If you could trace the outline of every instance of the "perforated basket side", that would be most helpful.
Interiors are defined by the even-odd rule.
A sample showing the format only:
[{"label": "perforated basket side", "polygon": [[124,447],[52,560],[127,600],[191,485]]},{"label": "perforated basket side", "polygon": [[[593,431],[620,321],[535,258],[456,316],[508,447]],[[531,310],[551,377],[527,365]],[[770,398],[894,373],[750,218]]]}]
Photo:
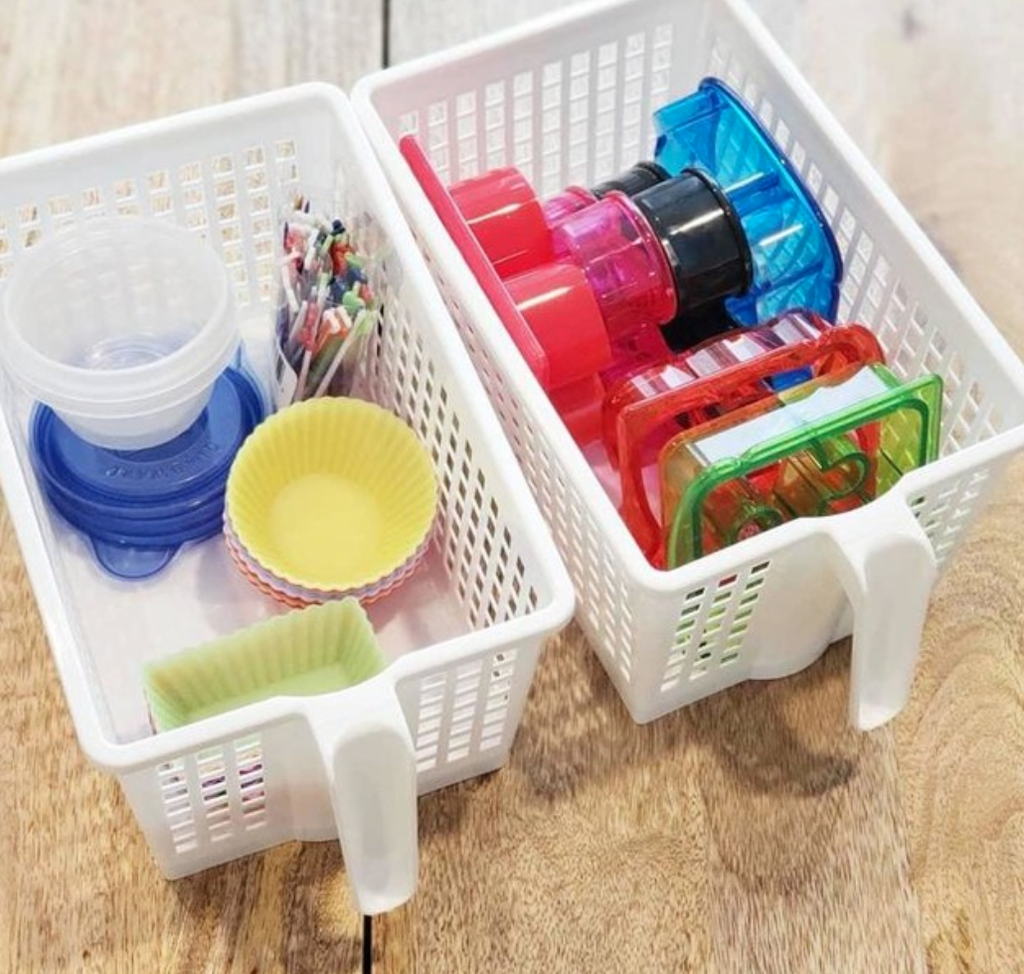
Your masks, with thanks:
[{"label": "perforated basket side", "polygon": [[[485,631],[513,619],[549,617],[546,633],[561,627],[572,612],[567,579],[560,599],[529,543],[521,500],[512,494],[526,489],[510,451],[505,471],[487,455],[501,428],[489,411],[467,394],[467,385],[486,403],[486,398],[457,338],[449,350],[437,341],[438,330],[424,328],[424,322],[437,308],[433,282],[424,271],[421,285],[414,287],[404,252],[391,241],[379,239],[368,252],[387,253],[373,278],[382,296],[383,321],[369,342],[364,376],[371,398],[392,410],[414,428],[432,455],[439,488],[436,542],[455,595],[471,628]],[[541,648],[536,625],[530,634],[511,642],[489,640],[489,648],[461,653],[457,663],[412,665],[400,664],[397,690],[416,745],[420,792],[494,769],[507,759]],[[380,228],[370,219],[361,232],[375,235]]]},{"label": "perforated basket side", "polygon": [[[510,360],[512,345],[397,152],[396,140],[405,133],[417,134],[442,178],[451,182],[496,165],[515,164],[546,194],[571,184],[591,185],[651,151],[650,113],[667,99],[690,91],[704,74],[721,76],[745,97],[788,153],[824,209],[846,260],[840,319],[862,321],[878,335],[896,372],[907,379],[935,370],[944,376],[942,459],[905,479],[892,494],[918,517],[940,562],[945,562],[1009,452],[1020,447],[1020,424],[1024,418],[1024,369],[937,254],[745,6],[735,0],[680,3],[657,0],[597,4],[363,80],[354,92],[356,105],[407,212],[429,264],[563,554],[579,596],[579,620],[634,716],[645,720],[752,674],[761,648],[785,643],[791,622],[779,617],[781,583],[797,569],[790,554],[807,534],[792,524],[766,536],[771,542],[737,546],[726,558],[701,561],[667,575],[645,564],[577,450],[554,427],[559,422],[532,376]],[[831,633],[842,629],[842,594],[834,586],[821,595],[828,605],[814,625],[822,649]],[[746,582],[756,569],[756,592],[746,592]]]},{"label": "perforated basket side", "polygon": [[[324,788],[309,788],[309,780],[317,781],[315,749],[307,730],[299,721],[254,731],[232,739],[210,742],[200,749],[171,754],[159,763],[121,775],[120,783],[161,870],[170,878],[177,878],[301,836],[325,838],[333,832],[333,819]],[[306,799],[298,806],[293,806],[291,794],[302,786]]]},{"label": "perforated basket side", "polygon": [[636,621],[645,593],[628,575],[604,531],[600,520],[575,489],[571,474],[560,453],[547,437],[545,423],[557,421],[552,412],[547,418],[532,414],[524,398],[517,394],[479,334],[479,318],[463,309],[444,270],[431,257],[430,247],[424,243],[424,253],[486,389],[502,421],[506,433],[559,548],[579,598],[576,617],[622,692],[633,680],[634,648],[644,636]]},{"label": "perforated basket side", "polygon": [[[364,378],[373,396],[413,425],[431,451],[440,479],[441,506],[435,543],[468,632],[401,658],[389,669],[419,750],[419,791],[491,770],[507,758],[544,637],[562,627],[572,614],[572,590],[497,422],[403,222],[345,100],[334,88],[314,85],[273,93],[0,162],[0,288],[18,254],[51,234],[98,213],[137,214],[188,227],[211,242],[230,266],[245,327],[258,336],[266,333],[279,279],[277,240],[280,205],[297,189],[332,189],[361,246],[381,260],[372,273],[384,308],[383,324],[371,341]],[[5,488],[45,617],[53,621],[54,652],[83,747],[96,762],[115,771],[163,870],[176,877],[295,837],[325,839],[336,834],[330,799],[307,726],[296,719],[254,725],[236,734],[211,739],[202,729],[184,728],[168,746],[164,735],[117,744],[85,639],[63,602],[67,591],[45,504],[32,477],[25,430],[12,425],[14,394],[4,382],[2,438]]]}]

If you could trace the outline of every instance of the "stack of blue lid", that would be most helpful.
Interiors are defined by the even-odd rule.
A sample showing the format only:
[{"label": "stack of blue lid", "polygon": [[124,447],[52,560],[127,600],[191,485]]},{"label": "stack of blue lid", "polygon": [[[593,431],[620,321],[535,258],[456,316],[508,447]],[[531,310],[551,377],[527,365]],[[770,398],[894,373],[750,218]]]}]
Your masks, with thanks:
[{"label": "stack of blue lid", "polygon": [[753,279],[745,293],[726,299],[725,306],[733,320],[749,326],[764,322],[795,308],[812,310],[835,322],[843,270],[842,257],[834,236],[819,205],[788,157],[751,109],[722,80],[706,78],[695,92],[658,110],[653,117],[658,136],[654,161],[673,175],[694,166],[710,173],[728,198],[742,226],[753,260]]},{"label": "stack of blue lid", "polygon": [[221,532],[225,486],[231,463],[243,441],[263,417],[263,402],[258,388],[244,371],[229,368],[218,377],[208,404],[193,426],[169,442],[140,451],[119,451],[96,446],[78,437],[48,407],[38,406],[32,421],[31,440],[37,473],[48,500],[67,521],[89,537],[100,565],[116,576],[128,579],[144,578],[164,568],[183,544],[207,538]]}]

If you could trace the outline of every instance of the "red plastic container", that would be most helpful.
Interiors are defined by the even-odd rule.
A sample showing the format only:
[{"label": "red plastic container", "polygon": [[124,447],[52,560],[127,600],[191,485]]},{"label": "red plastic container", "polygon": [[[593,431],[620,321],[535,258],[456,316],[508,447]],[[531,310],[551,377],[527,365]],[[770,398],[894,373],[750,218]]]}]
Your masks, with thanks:
[{"label": "red plastic container", "polygon": [[591,375],[572,384],[553,390],[550,394],[551,401],[573,438],[582,446],[599,440],[601,435],[602,409],[604,394],[604,387],[598,375]]},{"label": "red plastic container", "polygon": [[552,390],[594,375],[611,364],[612,352],[601,311],[584,273],[574,265],[565,263],[550,263],[506,280],[505,284],[514,303],[546,357],[549,383]]},{"label": "red plastic container", "polygon": [[445,228],[485,294],[496,311],[531,371],[545,391],[551,388],[546,354],[516,307],[507,290],[447,189],[441,181],[417,139],[406,135],[399,141],[399,149]]},{"label": "red plastic container", "polygon": [[516,168],[507,167],[489,171],[480,176],[464,180],[452,185],[449,190],[452,199],[499,276],[505,279],[552,260],[551,238],[544,212],[531,185]]}]

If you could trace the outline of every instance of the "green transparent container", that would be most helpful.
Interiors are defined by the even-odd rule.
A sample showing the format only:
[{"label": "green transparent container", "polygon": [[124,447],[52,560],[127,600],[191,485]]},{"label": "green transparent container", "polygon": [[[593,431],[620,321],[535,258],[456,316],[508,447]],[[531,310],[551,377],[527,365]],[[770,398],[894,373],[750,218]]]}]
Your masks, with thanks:
[{"label": "green transparent container", "polygon": [[837,514],[862,506],[889,490],[905,473],[937,458],[942,398],[942,379],[931,374],[903,384],[885,365],[856,366],[792,388],[676,436],[660,451],[659,464],[667,568],[675,567],[798,517]]}]

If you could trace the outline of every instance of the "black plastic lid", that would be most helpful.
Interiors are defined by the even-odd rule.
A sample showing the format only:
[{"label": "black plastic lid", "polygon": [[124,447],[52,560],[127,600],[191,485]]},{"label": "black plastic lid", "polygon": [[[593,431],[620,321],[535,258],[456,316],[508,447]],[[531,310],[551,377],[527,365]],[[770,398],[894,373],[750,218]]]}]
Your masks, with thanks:
[{"label": "black plastic lid", "polygon": [[619,191],[630,197],[670,179],[670,175],[668,171],[658,164],[652,161],[641,161],[619,175],[592,188],[593,195],[600,199],[612,191]]},{"label": "black plastic lid", "polygon": [[678,353],[691,348],[705,341],[737,328],[736,322],[729,314],[723,301],[717,301],[677,315],[674,319],[661,328],[662,334],[672,351]]},{"label": "black plastic lid", "polygon": [[748,291],[752,280],[752,257],[746,237],[735,211],[717,183],[707,173],[694,169],[686,169],[678,176],[647,189],[633,197],[633,202],[645,217],[659,238],[671,265],[677,291],[678,314],[682,315],[700,307]]}]

